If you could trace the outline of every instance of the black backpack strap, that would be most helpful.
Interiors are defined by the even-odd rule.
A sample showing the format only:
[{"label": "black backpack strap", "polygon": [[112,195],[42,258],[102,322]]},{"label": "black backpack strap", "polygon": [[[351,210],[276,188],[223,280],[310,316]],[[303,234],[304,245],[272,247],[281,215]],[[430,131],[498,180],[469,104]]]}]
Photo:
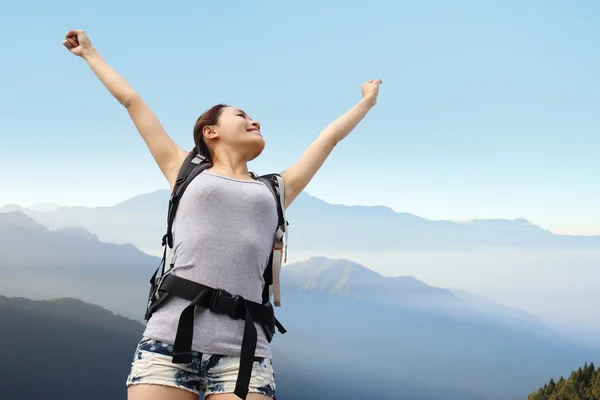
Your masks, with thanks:
[{"label": "black backpack strap", "polygon": [[[165,269],[167,249],[166,244],[165,246],[166,235],[164,235],[162,240],[164,248],[162,258],[160,264],[154,272],[150,279],[150,290],[149,292],[145,315],[145,319],[147,322],[150,318],[154,310],[159,306],[162,301],[159,302],[158,294],[159,284],[158,284],[165,273]],[[157,273],[162,269],[160,275]]]},{"label": "black backpack strap", "polygon": [[190,182],[199,174],[206,169],[211,167],[211,164],[203,157],[194,153],[190,153],[186,158],[180,169],[169,201],[167,223],[166,243],[170,249],[173,245],[172,228],[178,205],[182,196]]},{"label": "black backpack strap", "polygon": [[285,245],[285,257],[283,262],[287,262],[287,243],[288,223],[285,217],[284,203],[285,199],[284,184],[283,180],[279,174],[269,174],[258,177],[257,179],[265,184],[273,194],[277,205],[278,221],[278,227],[275,236],[273,249],[266,269],[264,275],[265,283],[265,287],[263,291],[263,303],[268,302],[271,296],[271,291],[273,294],[275,306],[281,306],[280,282],[280,273]]},{"label": "black backpack strap", "polygon": [[146,312],[145,316],[145,320],[149,320],[153,312],[162,304],[170,293],[159,290],[168,265],[172,267],[167,260],[167,249],[173,247],[172,227],[179,202],[189,183],[200,173],[212,165],[203,157],[194,153],[190,153],[186,158],[181,166],[173,189],[169,201],[167,219],[167,231],[162,240],[162,246],[164,247],[163,256],[160,264],[150,279],[150,290]]}]

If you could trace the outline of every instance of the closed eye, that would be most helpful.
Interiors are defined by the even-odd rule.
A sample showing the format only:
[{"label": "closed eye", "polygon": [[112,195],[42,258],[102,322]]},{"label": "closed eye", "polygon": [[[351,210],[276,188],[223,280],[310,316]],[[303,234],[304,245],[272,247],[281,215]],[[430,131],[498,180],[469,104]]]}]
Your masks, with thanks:
[{"label": "closed eye", "polygon": [[238,112],[237,116],[240,116],[244,118],[249,118],[247,114],[243,111],[238,109],[237,112]]}]

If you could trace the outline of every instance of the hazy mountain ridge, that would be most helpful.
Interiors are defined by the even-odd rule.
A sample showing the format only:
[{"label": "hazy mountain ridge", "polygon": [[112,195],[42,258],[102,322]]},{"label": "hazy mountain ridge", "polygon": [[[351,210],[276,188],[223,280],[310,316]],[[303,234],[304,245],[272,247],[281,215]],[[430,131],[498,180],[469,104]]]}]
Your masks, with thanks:
[{"label": "hazy mountain ridge", "polygon": [[[9,327],[0,331],[0,351],[4,355],[0,360],[0,390],[4,397],[14,400],[37,398],[59,398],[65,400],[79,400],[83,391],[87,400],[126,399],[125,381],[128,374],[136,344],[141,337],[143,325],[113,314],[96,306],[72,298],[48,301],[33,301],[26,299],[0,296],[0,319],[12,321]],[[340,364],[331,371],[323,360],[307,366],[305,356],[282,343],[282,337],[278,336],[278,341],[273,350],[277,376],[277,397],[292,400],[300,400],[309,397],[316,400],[323,400],[342,397],[349,400],[358,400],[374,394],[385,400],[395,399],[399,395],[409,398],[428,400],[438,399],[441,395],[450,400],[478,400],[477,391],[438,384],[426,385],[418,381],[398,377],[393,381],[379,381],[370,371],[345,371]],[[47,361],[52,359],[52,368],[47,368]],[[32,376],[36,377],[35,384],[29,384]]]},{"label": "hazy mountain ridge", "polygon": [[3,399],[17,400],[34,399],[58,399],[71,400],[80,399],[83,392],[86,399],[95,400],[126,398],[124,383],[132,360],[136,343],[140,338],[144,328],[140,323],[113,314],[96,306],[73,299],[63,299],[51,301],[38,301],[0,296],[0,321],[10,321],[2,324],[0,332],[0,391]]},{"label": "hazy mountain ridge", "polygon": [[[542,381],[552,374],[562,373],[573,365],[587,360],[591,353],[586,349],[546,337],[533,330],[505,324],[493,315],[475,310],[448,290],[430,286],[411,277],[388,278],[352,261],[316,257],[303,263],[293,264],[283,269],[283,307],[277,310],[278,317],[289,331],[285,336],[277,335],[274,352],[285,355],[279,365],[282,391],[294,386],[294,377],[299,369],[311,377],[311,384],[322,388],[321,393],[336,393],[336,387],[345,386],[348,393],[363,399],[365,385],[371,388],[371,396],[379,388],[388,388],[377,394],[383,399],[393,386],[393,393],[409,398],[436,399],[442,397],[453,400],[503,399],[510,395],[524,395],[531,390],[531,381]],[[36,294],[55,292],[47,297],[76,297],[138,320],[142,319],[148,288],[148,278],[156,266],[157,259],[139,252],[135,253],[139,260],[120,264],[118,272],[96,262],[96,253],[91,253],[79,263],[69,261],[72,271],[45,267],[58,261],[56,252],[42,240],[63,240],[71,249],[91,240],[87,232],[76,229],[65,232],[50,232],[22,214],[15,213],[7,217],[20,221],[20,229],[10,228],[10,232],[20,231],[24,239],[40,229],[43,233],[29,250],[44,256],[38,265],[13,268],[2,258],[5,253],[0,250],[0,267],[4,267],[0,291],[22,287]],[[87,315],[92,321],[85,324],[87,331],[101,328],[92,323],[94,319],[105,321],[111,315],[98,316],[79,307],[87,307],[83,303],[63,301],[48,304],[71,305],[68,312],[60,315],[61,322],[70,316]],[[113,258],[120,247],[95,241],[98,252]],[[448,313],[436,299],[439,294],[446,302],[456,301],[455,313]],[[120,362],[131,357],[132,347],[126,347]],[[296,371],[286,370],[286,359],[296,363]],[[360,357],[361,370],[347,370],[347,366],[355,364]],[[64,322],[60,333],[67,336],[70,323]],[[36,279],[32,279],[31,270],[37,268]],[[60,255],[78,258],[71,252]],[[405,302],[407,293],[414,298]],[[315,365],[324,369],[314,372]],[[77,267],[82,273],[74,274]],[[105,342],[98,342],[100,349]]]},{"label": "hazy mountain ridge", "polygon": [[306,261],[298,262],[289,266],[285,267],[286,273],[285,282],[290,283],[294,282],[300,285],[300,289],[327,291],[331,293],[350,293],[353,287],[361,286],[384,287],[389,286],[410,289],[426,289],[435,290],[451,294],[448,290],[433,287],[410,276],[386,277],[362,265],[347,259],[331,259],[320,256],[315,256]]},{"label": "hazy mountain ridge", "polygon": [[483,311],[487,311],[492,312],[498,315],[506,316],[510,316],[519,320],[524,323],[538,324],[540,327],[545,326],[542,320],[530,314],[524,312],[516,308],[507,306],[496,302],[494,302],[483,296],[478,295],[465,290],[457,289],[447,289],[451,292],[472,306]]},{"label": "hazy mountain ridge", "polygon": [[17,308],[23,312],[27,311],[37,313],[42,313],[47,316],[51,316],[61,320],[71,320],[75,319],[80,323],[92,327],[100,329],[104,329],[108,328],[112,331],[137,332],[144,328],[140,322],[114,313],[102,307],[76,298],[70,297],[55,298],[42,300],[33,300],[22,297],[9,297],[0,295],[0,305]]},{"label": "hazy mountain ridge", "polygon": [[546,323],[539,318],[533,315],[513,307],[511,307],[492,301],[486,297],[463,290],[455,289],[447,289],[471,307],[482,312],[483,318],[487,319],[491,316],[493,321],[498,322],[505,326],[512,327],[516,329],[533,332],[547,339],[554,340],[567,341],[561,336],[559,337]]},{"label": "hazy mountain ridge", "polygon": [[[600,236],[579,236],[554,234],[522,218],[512,220],[500,219],[483,220],[479,219],[466,222],[440,221],[429,220],[409,213],[399,213],[386,206],[350,206],[328,203],[302,192],[286,213],[290,222],[290,249],[315,249],[332,248],[358,250],[423,249],[462,249],[498,246],[544,248],[600,248]],[[98,236],[101,240],[116,243],[132,243],[140,249],[158,249],[166,228],[166,216],[169,194],[167,190],[159,190],[125,200],[113,206],[101,207],[61,207],[55,211],[41,212],[12,205],[1,207],[0,212],[19,209],[51,229],[56,229],[71,226],[82,226]]]},{"label": "hazy mountain ridge", "polygon": [[367,267],[346,259],[332,259],[324,257],[313,257],[308,260],[295,263],[283,269],[281,279],[284,296],[289,289],[304,292],[315,292],[350,297],[395,307],[408,307],[412,309],[454,316],[465,321],[487,322],[503,327],[534,334],[556,343],[567,343],[566,339],[552,330],[540,319],[521,310],[494,302],[482,296],[462,290],[441,288],[429,285],[411,276],[393,277],[385,277]]},{"label": "hazy mountain ridge", "polygon": [[[125,291],[136,306],[136,312],[127,316],[141,315],[149,278],[160,262],[159,258],[147,255],[131,245],[105,243],[85,229],[74,227],[51,231],[23,213],[17,211],[0,215],[0,268],[7,267],[4,273],[5,279],[23,279],[33,270],[40,279],[56,282],[61,280],[61,271],[69,271],[67,277],[74,275],[93,278],[89,283],[76,285],[69,289],[69,297],[87,296],[85,287],[93,287],[104,282],[118,286],[113,277],[117,272],[120,281],[128,282]],[[538,332],[550,332],[541,321],[528,314],[499,305],[494,308],[491,301],[466,292],[457,291],[458,295],[450,290],[429,285],[410,276],[396,277],[386,277],[364,266],[346,259],[332,259],[324,257],[313,257],[308,260],[285,266],[282,270],[281,279],[284,297],[289,289],[305,292],[319,292],[356,298],[387,305],[407,307],[443,313],[457,314],[462,317],[499,320],[514,326],[522,323]],[[104,292],[99,290],[96,297],[82,297],[105,307],[115,308],[115,304],[103,302]],[[64,295],[58,291],[53,292],[49,283],[45,288],[51,296]],[[31,297],[31,292],[15,293]]]},{"label": "hazy mountain ridge", "polygon": [[[335,329],[335,320],[323,319],[331,310],[341,310],[337,301],[329,305],[328,309],[314,308],[323,298],[305,297],[308,302],[299,307],[301,302],[292,302],[292,311],[312,309],[317,313],[312,316],[318,321],[330,321],[322,326],[330,335],[318,335],[319,329],[311,329],[308,336],[302,331],[291,330],[284,336],[278,335],[274,343],[274,359],[278,374],[278,395],[291,400],[305,398],[308,390],[319,400],[341,395],[350,400],[359,399],[375,393],[382,399],[405,398],[465,400],[494,399],[504,398],[499,393],[516,393],[509,388],[513,379],[527,371],[500,361],[490,364],[458,354],[433,355],[399,341],[397,346],[391,347],[389,341],[399,327],[379,318],[377,326],[365,325],[359,320],[350,321],[354,327],[362,326],[362,330],[352,335],[342,327],[346,334],[331,342],[328,336],[339,334],[340,329]],[[92,399],[125,397],[124,381],[128,372],[135,344],[141,336],[143,326],[137,322],[121,317],[94,305],[70,298],[45,301],[38,301],[0,296],[0,319],[11,321],[9,329],[0,332],[0,350],[4,356],[0,362],[0,372],[6,379],[0,382],[0,390],[16,400],[41,396],[69,400],[78,398],[81,390],[99,379],[106,384],[86,397]],[[371,356],[359,362],[364,369],[344,369],[346,363],[365,353],[363,339],[370,331],[379,332],[379,325],[387,326],[390,332],[369,345]],[[53,368],[47,369],[36,385],[22,385],[49,359],[53,359]],[[504,370],[502,377],[503,386],[491,385],[489,379]],[[302,384],[298,385],[297,378],[300,373],[303,377]],[[422,336],[432,333],[420,327]],[[357,320],[366,315],[359,311]],[[536,380],[541,379],[541,374],[534,375]],[[311,360],[310,369],[306,362],[307,358]],[[352,303],[343,309],[352,309]]]},{"label": "hazy mountain ridge", "polygon": [[290,286],[298,290],[311,292],[313,291],[365,299],[391,305],[412,307],[433,310],[440,312],[459,312],[463,314],[477,313],[478,312],[448,290],[429,285],[412,277],[385,277],[374,271],[364,266],[346,259],[331,259],[324,257],[313,257],[308,260],[291,264],[283,269],[281,280],[283,286]]},{"label": "hazy mountain ridge", "polygon": [[36,222],[33,218],[19,211],[14,211],[6,213],[0,213],[0,258],[2,262],[0,266],[26,267],[37,267],[44,265],[48,267],[77,268],[81,265],[101,265],[106,269],[120,268],[124,265],[130,267],[146,269],[150,265],[158,265],[159,259],[146,254],[131,244],[118,244],[102,242],[98,237],[84,228],[78,227],[67,227],[53,231]]},{"label": "hazy mountain ridge", "polygon": [[[42,269],[54,274],[57,269],[69,269],[96,277],[100,274],[109,277],[108,272],[117,270],[121,277],[131,277],[137,281],[139,286],[147,284],[147,280],[155,267],[159,265],[159,258],[147,255],[130,244],[117,245],[103,242],[84,228],[72,227],[51,231],[21,212],[16,211],[0,215],[0,265],[38,270]],[[351,261],[342,259],[336,260],[323,257],[314,257],[306,261],[285,266],[282,271],[282,285],[303,291],[317,291],[363,298],[388,304],[449,311],[474,312],[476,308],[472,308],[449,290],[431,286],[412,277],[385,277],[367,267]]]}]

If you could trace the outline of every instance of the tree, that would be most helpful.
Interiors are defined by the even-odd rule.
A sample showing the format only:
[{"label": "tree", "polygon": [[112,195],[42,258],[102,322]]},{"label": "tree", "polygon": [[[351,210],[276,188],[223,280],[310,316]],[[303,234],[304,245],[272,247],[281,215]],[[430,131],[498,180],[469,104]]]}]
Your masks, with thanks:
[{"label": "tree", "polygon": [[596,369],[593,363],[588,364],[587,361],[584,366],[579,368],[571,373],[568,380],[561,376],[556,383],[552,378],[541,388],[538,391],[530,393],[526,400],[600,400],[600,369]]}]

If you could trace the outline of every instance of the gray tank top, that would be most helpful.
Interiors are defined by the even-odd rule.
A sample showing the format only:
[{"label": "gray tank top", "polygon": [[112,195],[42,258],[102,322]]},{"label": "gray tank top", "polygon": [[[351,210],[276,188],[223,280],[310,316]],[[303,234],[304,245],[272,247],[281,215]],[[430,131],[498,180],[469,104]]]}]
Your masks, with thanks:
[{"label": "gray tank top", "polygon": [[[276,202],[270,190],[261,182],[234,179],[205,170],[191,182],[180,200],[173,228],[173,274],[215,288],[221,288],[251,301],[262,303],[263,274],[270,256],[278,221]],[[198,306],[196,313],[192,349],[203,353],[236,356],[240,356],[244,325],[244,320],[234,320],[226,315],[214,313]],[[188,300],[170,296],[148,321],[144,335],[173,345],[181,312],[189,304]],[[261,326],[257,324],[258,339],[255,356],[271,358],[271,349]]]}]

